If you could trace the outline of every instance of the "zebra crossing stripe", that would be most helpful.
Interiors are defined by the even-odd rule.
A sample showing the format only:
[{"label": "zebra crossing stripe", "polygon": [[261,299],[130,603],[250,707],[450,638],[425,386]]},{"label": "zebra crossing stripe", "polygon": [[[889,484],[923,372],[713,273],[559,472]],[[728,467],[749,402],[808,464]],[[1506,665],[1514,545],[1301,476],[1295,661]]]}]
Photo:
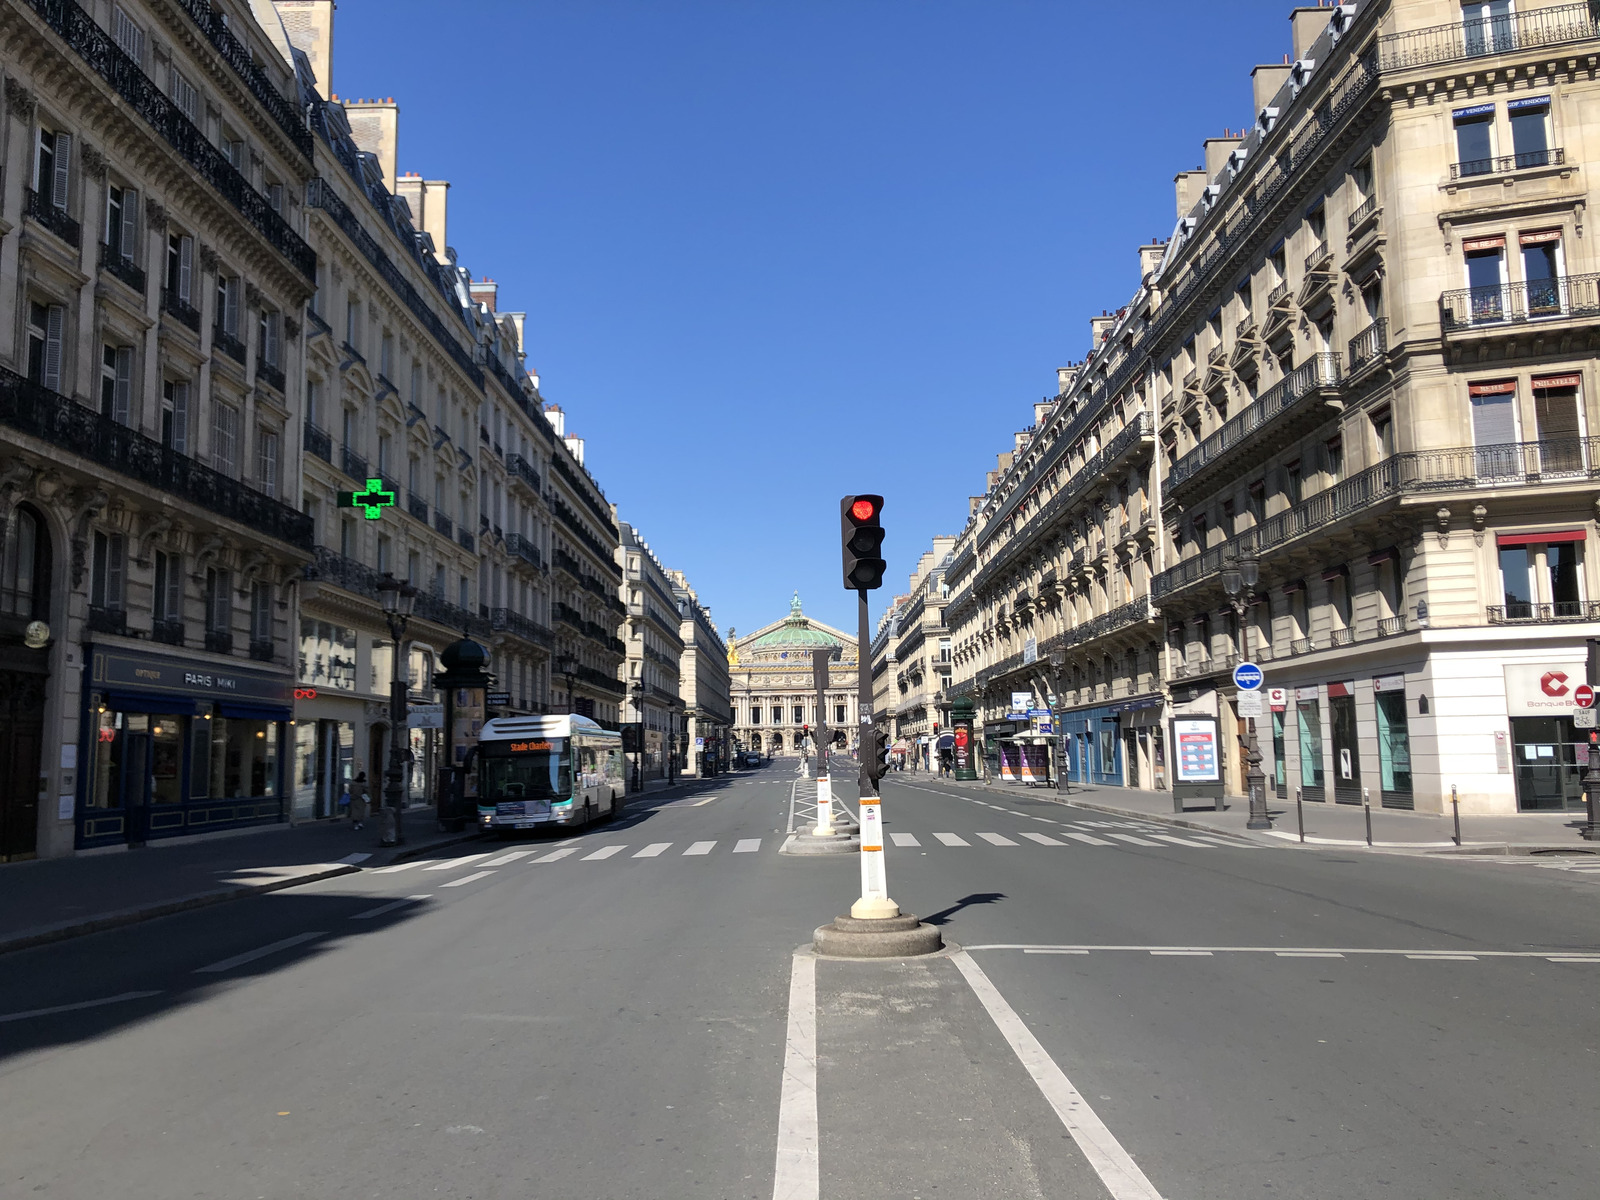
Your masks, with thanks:
[{"label": "zebra crossing stripe", "polygon": [[426,870],[433,871],[441,871],[455,869],[488,856],[488,852],[484,852],[438,862],[436,865],[427,866]]},{"label": "zebra crossing stripe", "polygon": [[969,842],[955,834],[951,833],[936,832],[933,836],[942,844],[946,846],[970,846]]},{"label": "zebra crossing stripe", "polygon": [[919,847],[921,844],[914,835],[909,833],[894,832],[889,835],[894,846],[899,847]]},{"label": "zebra crossing stripe", "polygon": [[694,843],[684,852],[684,856],[701,856],[708,855],[717,843],[714,841],[698,841]]},{"label": "zebra crossing stripe", "polygon": [[559,849],[534,860],[534,865],[550,862],[558,861],[578,852],[575,848],[568,847],[568,848]]},{"label": "zebra crossing stripe", "polygon": [[757,838],[752,838],[748,839],[741,839],[737,841],[733,849],[732,853],[738,854],[743,853],[755,853],[759,852],[761,844],[761,839]]},{"label": "zebra crossing stripe", "polygon": [[459,887],[474,882],[496,872],[492,870],[480,870],[471,874],[445,883],[440,886],[448,888]]},{"label": "zebra crossing stripe", "polygon": [[603,847],[583,857],[580,861],[596,861],[608,859],[626,849],[625,845],[617,844]]},{"label": "zebra crossing stripe", "polygon": [[1091,845],[1102,846],[1109,846],[1115,844],[1113,843],[1091,835],[1082,833],[1064,832],[1063,836],[1078,841]]},{"label": "zebra crossing stripe", "polygon": [[1132,835],[1112,832],[1108,832],[1107,836],[1122,841],[1137,845],[1149,847],[1159,845],[1158,843],[1152,842]]},{"label": "zebra crossing stripe", "polygon": [[1016,847],[1018,843],[999,834],[987,832],[981,832],[976,835],[990,844],[998,846],[1007,846]]},{"label": "zebra crossing stripe", "polygon": [[632,856],[634,858],[653,858],[659,856],[673,844],[670,841],[665,843],[654,843],[646,847]]},{"label": "zebra crossing stripe", "polygon": [[1062,846],[1066,844],[1046,835],[1032,832],[1023,832],[1021,836],[1042,845],[1053,846]]}]

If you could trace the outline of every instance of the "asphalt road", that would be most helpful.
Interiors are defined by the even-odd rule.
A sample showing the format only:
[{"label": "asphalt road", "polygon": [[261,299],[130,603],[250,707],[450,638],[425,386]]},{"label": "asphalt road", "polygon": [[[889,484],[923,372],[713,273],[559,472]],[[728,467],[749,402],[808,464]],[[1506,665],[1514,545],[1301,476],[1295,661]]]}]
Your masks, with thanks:
[{"label": "asphalt road", "polygon": [[[857,894],[856,859],[780,855],[794,777],[792,763],[727,778],[713,793],[641,808],[574,838],[467,844],[401,870],[366,872],[0,958],[0,1197],[413,1197],[683,1200],[775,1196],[775,1150],[794,1125],[786,1062],[813,1072],[817,1183],[782,1198],[1133,1197],[1088,1122],[1167,1200],[1234,1200],[1238,1197],[1592,1197],[1597,1170],[1600,878],[1494,864],[1237,844],[1048,803],[898,775],[884,785],[889,889],[903,908],[938,922],[966,955],[898,963],[819,962],[795,951]],[[814,971],[814,1046],[797,1051],[789,1002]],[[1069,1131],[1059,1104],[1063,1082],[1090,1113]],[[1025,1067],[1018,1045],[1031,1040],[1043,1055]]]}]

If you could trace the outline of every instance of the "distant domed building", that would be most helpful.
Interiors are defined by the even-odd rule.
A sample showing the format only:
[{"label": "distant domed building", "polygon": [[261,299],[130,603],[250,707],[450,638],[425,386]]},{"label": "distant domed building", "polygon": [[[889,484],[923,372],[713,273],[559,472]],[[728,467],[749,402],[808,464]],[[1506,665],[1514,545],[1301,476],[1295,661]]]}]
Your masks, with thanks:
[{"label": "distant domed building", "polygon": [[835,745],[848,749],[855,745],[857,725],[857,650],[855,637],[805,616],[796,591],[788,617],[739,639],[730,632],[729,662],[736,745],[768,754],[797,754],[805,726],[817,727],[813,665],[818,650],[830,655],[830,670],[824,719]]}]

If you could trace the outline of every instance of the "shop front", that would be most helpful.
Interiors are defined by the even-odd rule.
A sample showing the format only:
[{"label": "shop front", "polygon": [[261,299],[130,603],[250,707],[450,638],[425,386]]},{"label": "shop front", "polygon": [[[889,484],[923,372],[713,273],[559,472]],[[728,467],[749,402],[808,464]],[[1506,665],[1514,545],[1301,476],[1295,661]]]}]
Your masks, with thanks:
[{"label": "shop front", "polygon": [[1119,786],[1124,784],[1123,756],[1119,736],[1119,716],[1115,706],[1099,706],[1065,712],[1059,718],[1067,760],[1068,778],[1071,782]]},{"label": "shop front", "polygon": [[121,844],[135,844],[229,828],[285,821],[286,739],[292,715],[292,682],[287,676],[200,661],[88,647],[89,676],[83,693],[85,742],[79,753],[84,764],[76,807],[76,844],[79,849]]},{"label": "shop front", "polygon": [[1127,787],[1166,790],[1168,786],[1162,720],[1165,701],[1160,695],[1153,695],[1120,702],[1110,706],[1110,711],[1117,716],[1123,750],[1124,775]]},{"label": "shop front", "polygon": [[1581,652],[1537,664],[1504,665],[1512,764],[1518,812],[1576,811],[1585,808],[1581,779],[1587,766],[1588,734],[1575,728],[1573,693],[1585,678],[1586,664]]}]

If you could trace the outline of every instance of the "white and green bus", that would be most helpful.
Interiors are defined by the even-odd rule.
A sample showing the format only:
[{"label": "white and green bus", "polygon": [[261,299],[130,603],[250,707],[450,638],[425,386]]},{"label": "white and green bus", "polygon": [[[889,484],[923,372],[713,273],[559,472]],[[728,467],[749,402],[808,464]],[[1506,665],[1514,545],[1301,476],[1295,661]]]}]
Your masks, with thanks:
[{"label": "white and green bus", "polygon": [[499,718],[483,725],[473,759],[480,828],[508,831],[544,826],[585,827],[597,819],[617,815],[626,800],[626,775],[621,735],[577,714]]}]

